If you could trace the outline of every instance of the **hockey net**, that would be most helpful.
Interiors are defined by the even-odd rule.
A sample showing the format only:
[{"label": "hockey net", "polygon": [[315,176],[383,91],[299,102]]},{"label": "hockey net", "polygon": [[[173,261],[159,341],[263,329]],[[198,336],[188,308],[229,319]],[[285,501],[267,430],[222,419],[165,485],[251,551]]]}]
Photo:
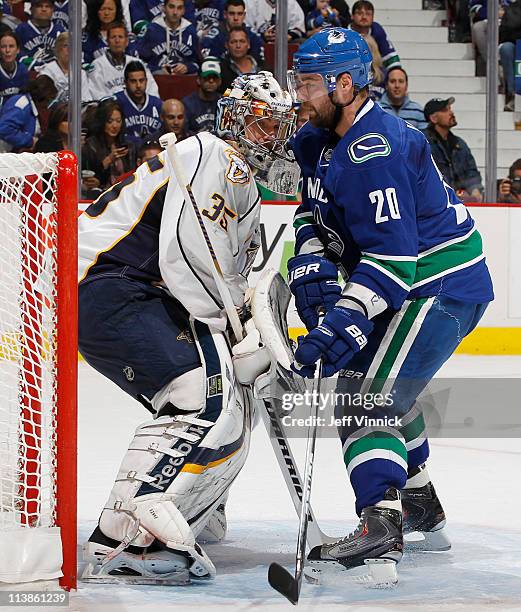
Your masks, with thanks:
[{"label": "hockey net", "polygon": [[0,550],[0,583],[21,583],[59,580],[64,588],[74,588],[76,576],[76,412],[77,324],[76,285],[77,245],[77,163],[71,152],[44,154],[0,154]]}]

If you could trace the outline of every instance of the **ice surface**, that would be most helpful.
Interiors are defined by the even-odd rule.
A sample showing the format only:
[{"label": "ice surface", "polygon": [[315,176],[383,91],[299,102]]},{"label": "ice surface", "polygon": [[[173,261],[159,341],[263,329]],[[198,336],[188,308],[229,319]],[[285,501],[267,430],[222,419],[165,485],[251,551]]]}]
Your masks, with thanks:
[{"label": "ice surface", "polygon": [[[399,565],[400,584],[391,591],[372,590],[347,581],[332,587],[320,587],[304,584],[299,608],[306,610],[395,611],[479,611],[489,609],[505,612],[521,609],[521,486],[521,444],[519,439],[447,439],[431,441],[430,472],[446,510],[453,547],[450,552],[407,555]],[[206,547],[217,568],[218,576],[213,582],[202,582],[186,587],[159,587],[80,584],[77,592],[71,595],[71,609],[83,611],[168,610],[189,610],[203,607],[212,610],[287,610],[295,608],[267,585],[268,564],[273,561],[293,567],[297,520],[263,426],[259,425],[254,432],[249,460],[231,490],[227,508],[229,530],[225,543]],[[80,364],[79,475],[78,507],[81,543],[90,534],[110,489],[121,459],[136,425],[149,418],[145,410],[85,364]],[[341,537],[354,527],[353,495],[342,463],[338,440],[318,440],[312,503],[324,531]],[[454,356],[442,371],[445,376],[521,376],[521,358]],[[304,441],[298,440],[295,445],[297,457],[303,457]]]}]

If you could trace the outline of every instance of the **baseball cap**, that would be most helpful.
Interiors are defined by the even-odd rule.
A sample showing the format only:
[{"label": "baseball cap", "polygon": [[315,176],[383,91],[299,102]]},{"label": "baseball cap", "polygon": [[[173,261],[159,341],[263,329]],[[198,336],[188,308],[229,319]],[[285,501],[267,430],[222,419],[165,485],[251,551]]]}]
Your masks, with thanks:
[{"label": "baseball cap", "polygon": [[214,76],[221,77],[221,70],[219,60],[216,58],[206,58],[202,63],[199,72],[199,76],[204,77]]},{"label": "baseball cap", "polygon": [[54,5],[54,0],[31,0],[31,5],[36,5],[40,3],[45,1],[50,3],[50,4]]},{"label": "baseball cap", "polygon": [[447,99],[435,98],[428,101],[424,108],[424,114],[426,121],[429,121],[430,116],[434,113],[442,110],[451,105],[455,102],[455,97],[450,97]]}]

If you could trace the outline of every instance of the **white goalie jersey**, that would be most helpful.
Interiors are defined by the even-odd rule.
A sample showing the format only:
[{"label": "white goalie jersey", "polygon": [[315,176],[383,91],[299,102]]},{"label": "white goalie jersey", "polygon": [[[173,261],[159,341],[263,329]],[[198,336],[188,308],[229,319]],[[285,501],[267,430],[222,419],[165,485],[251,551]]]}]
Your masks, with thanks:
[{"label": "white goalie jersey", "polygon": [[[226,316],[209,266],[208,251],[190,203],[185,201],[180,187],[177,183],[167,154],[164,152],[140,166],[135,173],[106,191],[79,217],[79,283],[88,283],[107,276],[140,280],[163,286],[196,318],[221,330],[226,327]],[[260,196],[249,165],[231,145],[210,133],[201,133],[177,144],[185,175],[189,181],[224,277],[237,307],[243,306],[248,276],[259,246]]]}]

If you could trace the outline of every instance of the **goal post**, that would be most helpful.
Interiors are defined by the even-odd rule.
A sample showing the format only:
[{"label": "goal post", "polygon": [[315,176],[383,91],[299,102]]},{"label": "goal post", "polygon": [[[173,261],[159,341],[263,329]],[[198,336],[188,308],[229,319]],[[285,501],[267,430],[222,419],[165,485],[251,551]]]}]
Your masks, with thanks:
[{"label": "goal post", "polygon": [[77,378],[77,160],[71,152],[0,154],[0,584],[24,584],[59,581],[62,587],[69,589],[76,587]]}]

